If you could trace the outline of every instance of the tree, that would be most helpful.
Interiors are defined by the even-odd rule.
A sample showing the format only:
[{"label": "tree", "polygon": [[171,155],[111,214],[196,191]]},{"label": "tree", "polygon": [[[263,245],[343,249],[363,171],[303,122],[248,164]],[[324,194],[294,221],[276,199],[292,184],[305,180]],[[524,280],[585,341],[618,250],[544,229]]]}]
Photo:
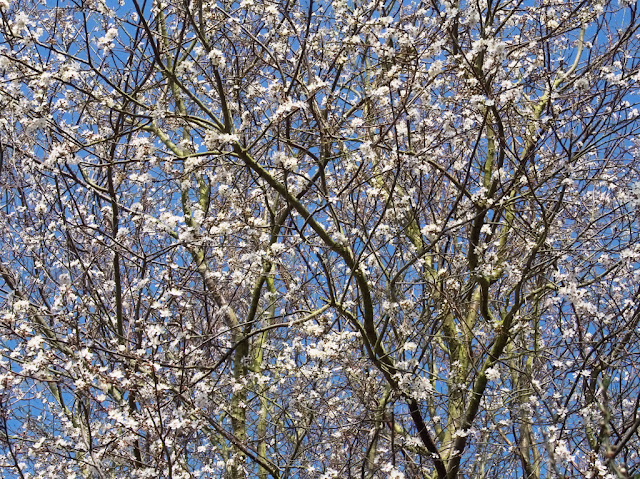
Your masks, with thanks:
[{"label": "tree", "polygon": [[0,334],[0,467],[3,477],[88,477],[369,478],[640,477],[640,305],[640,256],[639,25],[636,3],[625,1],[395,1],[210,1],[0,0],[0,104],[4,113],[0,123]]}]

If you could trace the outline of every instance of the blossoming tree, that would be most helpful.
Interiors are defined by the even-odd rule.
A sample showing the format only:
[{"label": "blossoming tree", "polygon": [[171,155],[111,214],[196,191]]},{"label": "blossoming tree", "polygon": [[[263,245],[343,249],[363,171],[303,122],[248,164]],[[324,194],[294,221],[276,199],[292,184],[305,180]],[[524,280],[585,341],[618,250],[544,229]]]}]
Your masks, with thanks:
[{"label": "blossoming tree", "polygon": [[640,477],[640,288],[640,257],[639,22],[636,2],[602,0],[360,1],[108,0],[0,0],[0,455],[2,477],[171,478],[453,478]]}]

